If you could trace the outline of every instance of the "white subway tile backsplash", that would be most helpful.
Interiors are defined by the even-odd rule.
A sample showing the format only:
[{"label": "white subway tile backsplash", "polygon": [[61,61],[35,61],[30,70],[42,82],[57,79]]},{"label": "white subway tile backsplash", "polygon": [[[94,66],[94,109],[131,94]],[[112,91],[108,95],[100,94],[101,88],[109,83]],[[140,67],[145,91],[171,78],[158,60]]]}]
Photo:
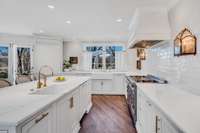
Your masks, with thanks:
[{"label": "white subway tile backsplash", "polygon": [[200,95],[200,49],[198,46],[197,55],[192,55],[176,57],[174,56],[173,43],[174,42],[167,42],[167,43],[157,48],[149,49],[147,52],[147,59],[144,63],[144,71],[148,72],[148,73],[156,75],[160,77],[165,78],[172,84],[180,86],[185,90],[189,91],[196,94]]}]

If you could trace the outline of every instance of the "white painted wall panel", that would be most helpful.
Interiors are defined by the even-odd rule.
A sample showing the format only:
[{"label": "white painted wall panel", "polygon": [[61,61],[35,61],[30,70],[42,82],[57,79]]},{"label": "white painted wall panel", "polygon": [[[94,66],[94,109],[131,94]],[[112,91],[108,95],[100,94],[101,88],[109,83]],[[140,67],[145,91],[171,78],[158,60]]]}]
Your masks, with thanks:
[{"label": "white painted wall panel", "polygon": [[62,71],[63,54],[63,47],[62,43],[56,42],[50,43],[52,42],[44,42],[40,41],[35,45],[34,54],[34,61],[35,71],[38,72],[41,66],[46,65],[48,65],[52,67],[54,71],[54,73],[58,73]]}]

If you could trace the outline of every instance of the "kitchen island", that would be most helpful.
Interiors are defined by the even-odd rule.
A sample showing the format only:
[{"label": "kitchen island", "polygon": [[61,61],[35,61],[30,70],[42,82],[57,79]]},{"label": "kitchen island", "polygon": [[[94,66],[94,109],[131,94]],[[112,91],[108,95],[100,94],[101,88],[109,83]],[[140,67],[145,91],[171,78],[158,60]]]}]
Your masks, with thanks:
[{"label": "kitchen island", "polygon": [[47,133],[77,133],[80,128],[79,122],[84,114],[84,113],[89,111],[92,105],[91,100],[91,96],[90,92],[91,88],[91,84],[90,77],[69,76],[65,76],[66,81],[60,82],[55,81],[55,77],[48,78],[47,83],[48,86],[46,88],[36,89],[37,84],[36,81],[22,84],[1,89],[0,92],[0,133]]}]

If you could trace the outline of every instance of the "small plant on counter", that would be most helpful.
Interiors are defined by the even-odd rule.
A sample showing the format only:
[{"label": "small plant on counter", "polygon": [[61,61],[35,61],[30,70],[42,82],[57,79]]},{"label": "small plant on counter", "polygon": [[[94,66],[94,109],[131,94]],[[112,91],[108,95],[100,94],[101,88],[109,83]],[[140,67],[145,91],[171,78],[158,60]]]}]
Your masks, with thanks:
[{"label": "small plant on counter", "polygon": [[63,65],[63,67],[64,71],[69,70],[72,66],[72,64],[71,64],[69,59],[65,59]]}]

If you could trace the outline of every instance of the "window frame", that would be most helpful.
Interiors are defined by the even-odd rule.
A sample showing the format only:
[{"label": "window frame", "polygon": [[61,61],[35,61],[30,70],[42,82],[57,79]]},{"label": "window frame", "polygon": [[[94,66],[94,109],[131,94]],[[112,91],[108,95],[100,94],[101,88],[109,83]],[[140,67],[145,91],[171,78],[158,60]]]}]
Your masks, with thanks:
[{"label": "window frame", "polygon": [[14,57],[13,60],[13,82],[15,83],[17,75],[17,68],[18,64],[17,66],[18,61],[17,56],[17,49],[20,48],[29,48],[30,50],[30,56],[31,56],[30,60],[31,72],[34,72],[34,66],[33,68],[34,62],[32,61],[34,61],[33,57],[34,59],[34,48],[33,44],[14,44],[13,47],[13,54],[14,52],[13,57]]},{"label": "window frame", "polygon": [[[114,55],[115,60],[114,65],[114,69],[107,69],[106,57],[107,51],[106,52],[107,47],[121,47],[121,50],[119,51],[123,52],[124,50],[124,46],[119,44],[101,44],[103,45],[98,44],[94,44],[92,45],[87,45],[86,47],[86,51],[89,52],[94,52],[92,51],[87,51],[87,47],[102,47],[103,51],[102,49],[102,68],[98,69],[93,68],[92,65],[94,64],[92,60],[90,66],[91,64],[91,70],[94,71],[96,71],[109,70],[113,71],[117,70],[117,66],[115,65],[117,65],[116,58],[116,52],[120,52],[115,50],[114,53],[115,51],[115,57]],[[91,58],[93,58],[92,56]]]},{"label": "window frame", "polygon": [[7,66],[8,72],[8,77],[6,78],[2,78],[6,80],[11,81],[12,80],[11,76],[12,78],[12,66],[10,65],[12,65],[11,61],[12,63],[11,52],[11,44],[9,43],[0,42],[0,47],[7,47],[8,49],[8,68]]}]

